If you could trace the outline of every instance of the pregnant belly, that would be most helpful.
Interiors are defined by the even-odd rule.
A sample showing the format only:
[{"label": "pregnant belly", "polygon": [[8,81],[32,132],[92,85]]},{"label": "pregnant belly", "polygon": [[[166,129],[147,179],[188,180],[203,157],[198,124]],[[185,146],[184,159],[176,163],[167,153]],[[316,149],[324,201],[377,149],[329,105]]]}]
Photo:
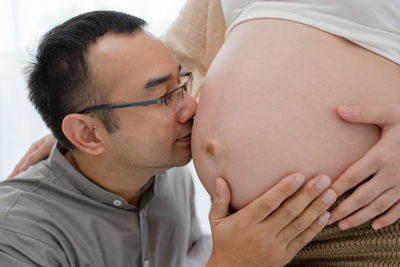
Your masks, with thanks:
[{"label": "pregnant belly", "polygon": [[274,19],[262,19],[245,22],[239,25],[232,31],[219,52],[209,70],[204,83],[192,134],[192,153],[196,170],[203,184],[209,193],[213,195],[215,188],[215,179],[219,176],[226,177],[232,192],[232,206],[237,209],[242,207],[274,185],[283,177],[292,172],[301,172],[309,177],[323,173],[335,178],[351,164],[362,156],[378,141],[380,132],[376,126],[351,124],[340,120],[334,111],[338,104],[358,105],[356,104],[380,105],[400,102],[400,73],[399,66],[344,39],[308,26],[290,21]]}]

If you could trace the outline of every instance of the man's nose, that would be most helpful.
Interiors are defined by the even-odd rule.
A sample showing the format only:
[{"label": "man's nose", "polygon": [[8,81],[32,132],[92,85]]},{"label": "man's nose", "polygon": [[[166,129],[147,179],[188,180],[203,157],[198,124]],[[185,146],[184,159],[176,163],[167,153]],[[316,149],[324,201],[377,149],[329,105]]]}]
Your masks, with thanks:
[{"label": "man's nose", "polygon": [[189,94],[190,93],[184,92],[184,94],[182,106],[180,110],[178,111],[177,115],[177,119],[179,123],[184,123],[193,118],[197,109],[198,102]]}]

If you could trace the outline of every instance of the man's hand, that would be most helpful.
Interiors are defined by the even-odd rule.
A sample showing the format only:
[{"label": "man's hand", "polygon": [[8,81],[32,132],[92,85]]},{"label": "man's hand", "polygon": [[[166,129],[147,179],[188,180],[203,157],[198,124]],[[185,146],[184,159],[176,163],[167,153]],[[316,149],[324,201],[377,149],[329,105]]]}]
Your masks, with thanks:
[{"label": "man's hand", "polygon": [[[348,107],[342,106],[338,107],[337,112],[341,118],[349,122],[358,123],[376,124],[382,128],[381,138],[378,143],[369,150],[365,156],[351,166],[336,180],[332,186],[333,190],[340,196],[345,192],[350,189],[357,186],[356,190],[336,208],[332,212],[330,223],[340,220],[339,224],[339,228],[343,230],[362,224],[379,215],[381,215],[373,221],[372,226],[376,230],[389,225],[393,223],[400,218],[400,105],[389,105],[387,106],[360,106]],[[371,179],[367,180],[371,175]]]},{"label": "man's hand", "polygon": [[336,193],[332,190],[323,191],[330,186],[331,180],[326,176],[319,176],[311,180],[299,190],[305,178],[300,174],[293,174],[281,180],[278,184],[235,214],[229,215],[228,209],[231,197],[229,188],[224,179],[218,178],[216,182],[216,192],[213,198],[213,202],[209,216],[213,240],[213,252],[207,265],[208,267],[217,266],[281,266],[289,262],[296,254],[302,248],[314,238],[325,226],[329,218],[330,214],[326,211],[336,199]]},{"label": "man's hand", "polygon": [[25,170],[30,166],[48,157],[52,148],[56,141],[55,137],[51,134],[50,134],[46,136],[37,141],[32,144],[27,152],[23,157],[18,163],[8,178],[10,178]]}]

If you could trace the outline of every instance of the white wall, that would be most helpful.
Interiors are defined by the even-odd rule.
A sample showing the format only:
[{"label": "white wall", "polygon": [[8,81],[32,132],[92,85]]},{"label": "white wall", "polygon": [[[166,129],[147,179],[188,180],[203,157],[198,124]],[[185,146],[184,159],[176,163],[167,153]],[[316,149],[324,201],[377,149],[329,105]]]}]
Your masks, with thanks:
[{"label": "white wall", "polygon": [[[177,15],[185,0],[166,1],[162,0],[120,0],[116,1],[106,0],[37,0],[33,1],[27,0],[0,0],[0,31],[2,35],[0,47],[0,180],[8,176],[18,161],[27,150],[31,143],[49,132],[40,117],[27,98],[25,78],[23,74],[23,69],[31,60],[41,36],[51,28],[71,17],[84,12],[102,9],[123,11],[145,19],[149,24],[148,30],[156,35],[161,35]],[[210,232],[207,218],[210,205],[209,196],[196,178],[196,202],[199,218],[204,232]],[[194,173],[193,165],[189,165]]]}]

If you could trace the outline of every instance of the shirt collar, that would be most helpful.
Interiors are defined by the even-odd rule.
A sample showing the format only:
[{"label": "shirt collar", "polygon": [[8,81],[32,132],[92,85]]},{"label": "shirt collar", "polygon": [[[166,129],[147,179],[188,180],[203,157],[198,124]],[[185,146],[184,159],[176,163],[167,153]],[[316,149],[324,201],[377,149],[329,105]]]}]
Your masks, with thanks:
[{"label": "shirt collar", "polygon": [[138,207],[129,203],[122,197],[114,193],[107,191],[84,176],[73,167],[67,160],[57,147],[56,143],[53,147],[46,163],[55,175],[57,180],[63,183],[68,183],[81,193],[94,200],[114,207],[129,210],[136,210],[144,208],[153,198],[156,192],[155,188],[158,179],[154,176],[150,178],[143,188],[143,192]]}]

